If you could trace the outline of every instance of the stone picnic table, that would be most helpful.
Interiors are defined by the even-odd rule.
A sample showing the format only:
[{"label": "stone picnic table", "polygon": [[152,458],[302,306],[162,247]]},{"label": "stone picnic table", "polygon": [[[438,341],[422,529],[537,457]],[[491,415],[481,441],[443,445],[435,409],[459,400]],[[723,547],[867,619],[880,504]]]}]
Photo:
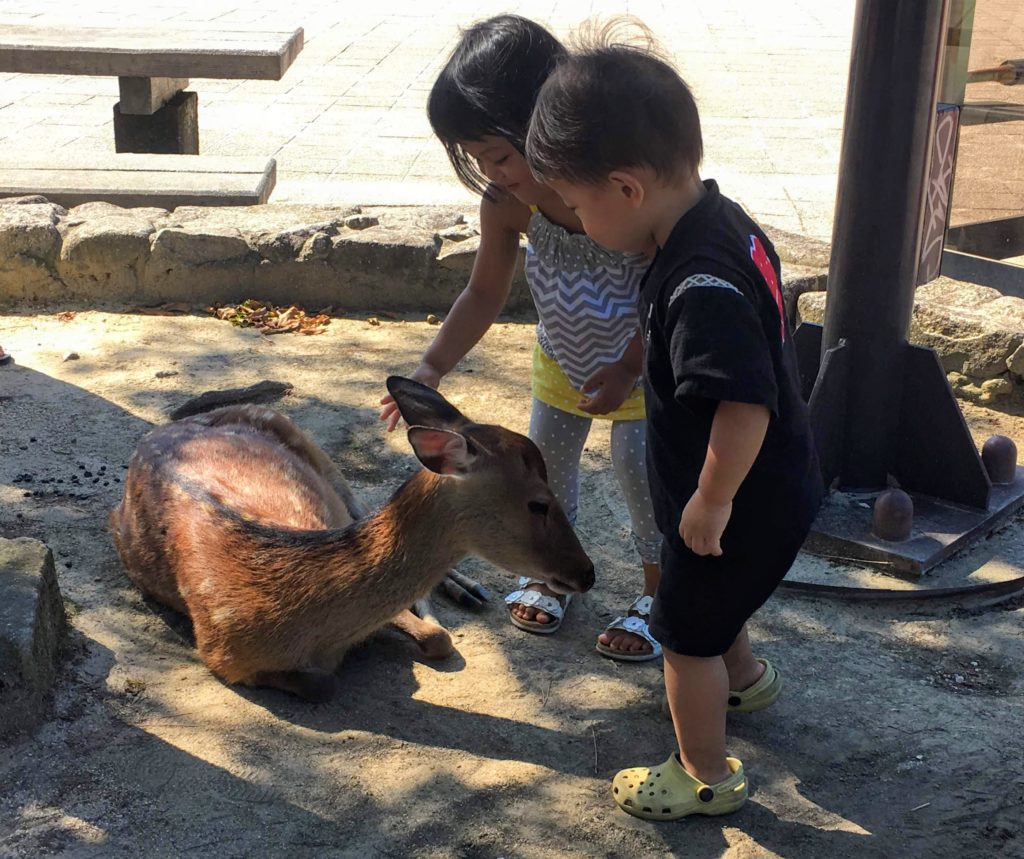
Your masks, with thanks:
[{"label": "stone picnic table", "polygon": [[186,90],[191,78],[280,80],[303,48],[304,30],[272,27],[187,28],[164,25],[145,28],[54,26],[0,24],[0,73],[102,76],[118,77],[120,99],[113,107],[115,152],[196,156],[178,161],[98,157],[70,167],[54,162],[52,173],[35,158],[31,164],[20,164],[17,159],[5,158],[0,171],[0,196],[38,192],[59,203],[63,192],[89,196],[97,177],[103,178],[92,199],[125,204],[126,198],[146,205],[149,194],[159,194],[163,206],[179,187],[191,189],[187,203],[225,203],[225,185],[231,185],[230,203],[265,203],[274,185],[276,166],[272,157],[255,169],[251,158],[233,161],[221,157],[214,166],[199,154],[198,95]]}]

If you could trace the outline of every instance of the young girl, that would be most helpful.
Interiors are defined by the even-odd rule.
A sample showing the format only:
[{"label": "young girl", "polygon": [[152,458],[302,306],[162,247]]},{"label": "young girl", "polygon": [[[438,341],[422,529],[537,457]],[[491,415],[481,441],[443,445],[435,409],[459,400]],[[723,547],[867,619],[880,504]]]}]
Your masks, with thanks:
[{"label": "young girl", "polygon": [[[485,334],[507,301],[516,265],[521,234],[527,234],[526,275],[539,317],[532,375],[533,404],[528,435],[544,454],[550,486],[572,523],[578,510],[579,460],[594,417],[612,421],[612,461],[630,512],[633,541],[642,563],[644,584],[640,596],[598,636],[597,651],[616,660],[639,661],[657,658],[662,650],[647,628],[650,606],[659,581],[660,536],[653,515],[646,472],[644,406],[640,377],[642,352],[637,313],[638,287],[648,263],[646,256],[608,251],[583,234],[581,222],[553,191],[534,179],[523,155],[530,116],[540,87],[567,51],[548,31],[527,19],[506,14],[477,24],[466,31],[432,89],[428,103],[429,120],[462,183],[481,193],[480,245],[469,283],[452,307],[440,331],[411,377],[434,388]],[[506,599],[513,625],[532,632],[553,633],[560,627],[568,597],[524,577]],[[381,417],[392,431],[400,418],[391,397],[383,397]]]}]

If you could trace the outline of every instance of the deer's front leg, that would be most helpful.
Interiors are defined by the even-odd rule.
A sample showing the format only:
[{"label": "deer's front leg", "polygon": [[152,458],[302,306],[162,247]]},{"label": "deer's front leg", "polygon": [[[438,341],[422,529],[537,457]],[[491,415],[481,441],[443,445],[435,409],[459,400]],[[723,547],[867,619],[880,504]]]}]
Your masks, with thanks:
[{"label": "deer's front leg", "polygon": [[391,624],[398,630],[412,638],[418,645],[425,657],[433,659],[443,658],[454,652],[454,647],[449,633],[435,621],[418,618],[411,610],[407,609],[401,612],[392,619]]}]

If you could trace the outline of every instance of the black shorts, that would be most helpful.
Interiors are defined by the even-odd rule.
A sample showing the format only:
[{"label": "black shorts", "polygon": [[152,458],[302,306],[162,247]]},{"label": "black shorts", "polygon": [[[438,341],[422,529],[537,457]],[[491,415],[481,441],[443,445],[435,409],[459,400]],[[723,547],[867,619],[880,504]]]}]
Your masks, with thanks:
[{"label": "black shorts", "polygon": [[706,657],[722,655],[727,651],[746,622],[767,599],[786,575],[796,557],[804,538],[793,538],[771,546],[760,545],[753,551],[740,554],[729,552],[720,556],[699,556],[689,550],[677,534],[665,538],[662,549],[661,580],[653,603],[650,625],[651,634],[666,648],[685,656]]}]

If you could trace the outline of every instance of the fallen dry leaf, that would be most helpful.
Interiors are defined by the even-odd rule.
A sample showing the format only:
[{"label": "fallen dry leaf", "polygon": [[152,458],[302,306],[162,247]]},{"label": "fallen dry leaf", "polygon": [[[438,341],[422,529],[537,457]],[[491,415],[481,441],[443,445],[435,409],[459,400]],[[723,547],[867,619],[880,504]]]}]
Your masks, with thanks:
[{"label": "fallen dry leaf", "polygon": [[308,316],[303,309],[295,305],[284,307],[276,307],[272,304],[253,299],[249,299],[237,305],[210,306],[207,311],[219,319],[228,321],[239,327],[252,327],[266,335],[296,332],[306,335],[321,333],[330,320],[329,316],[322,312],[313,316]]}]

